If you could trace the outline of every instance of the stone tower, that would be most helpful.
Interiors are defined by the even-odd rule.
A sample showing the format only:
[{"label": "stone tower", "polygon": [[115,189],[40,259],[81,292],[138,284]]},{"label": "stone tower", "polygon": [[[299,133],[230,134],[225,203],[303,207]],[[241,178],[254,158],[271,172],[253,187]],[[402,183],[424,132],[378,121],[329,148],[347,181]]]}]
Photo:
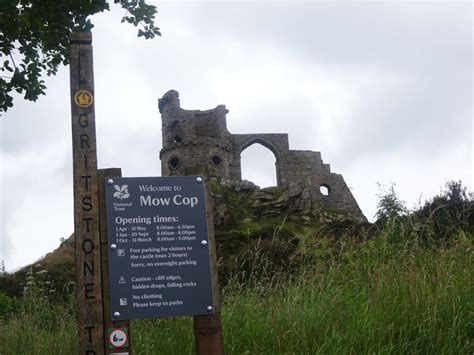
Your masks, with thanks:
[{"label": "stone tower", "polygon": [[276,161],[277,184],[287,188],[290,194],[296,194],[305,191],[310,195],[311,201],[321,209],[360,221],[367,221],[341,175],[330,172],[330,165],[323,163],[320,152],[296,150],[289,150],[288,134],[232,134],[228,131],[226,123],[226,115],[228,111],[224,105],[220,105],[213,109],[204,111],[196,110],[186,110],[181,108],[178,91],[170,90],[159,100],[159,108],[162,118],[162,139],[163,145],[160,155],[163,176],[174,175],[184,175],[189,167],[206,165],[209,170],[209,175],[212,177],[241,180],[241,152],[254,143],[258,143],[269,149],[275,155]]},{"label": "stone tower", "polygon": [[186,168],[196,165],[208,165],[211,177],[230,177],[230,164],[229,157],[232,153],[232,136],[226,126],[226,106],[220,105],[213,109],[205,111],[193,110],[185,110],[180,107],[179,95],[177,91],[169,90],[159,101],[159,107],[162,118],[162,139],[163,145],[160,155],[163,176],[170,175],[183,175]]}]

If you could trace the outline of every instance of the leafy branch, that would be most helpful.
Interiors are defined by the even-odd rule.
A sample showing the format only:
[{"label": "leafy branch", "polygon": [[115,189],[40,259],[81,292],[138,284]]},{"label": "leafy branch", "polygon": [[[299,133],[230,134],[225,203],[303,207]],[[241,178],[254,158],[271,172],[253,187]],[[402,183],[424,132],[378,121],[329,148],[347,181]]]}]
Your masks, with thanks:
[{"label": "leafy branch", "polygon": [[[46,88],[43,78],[45,74],[49,76],[56,74],[61,64],[67,65],[69,61],[68,55],[70,34],[74,31],[89,31],[94,27],[89,17],[95,14],[109,10],[109,4],[104,0],[5,0],[0,9],[0,80],[0,113],[5,112],[13,106],[13,91],[23,95],[25,100],[36,101],[40,95],[44,95]],[[161,35],[159,28],[154,23],[157,10],[155,6],[146,4],[145,0],[114,0],[114,2],[126,10],[126,15],[122,18],[122,22],[127,22],[136,27],[140,26],[137,36],[151,39]]]}]

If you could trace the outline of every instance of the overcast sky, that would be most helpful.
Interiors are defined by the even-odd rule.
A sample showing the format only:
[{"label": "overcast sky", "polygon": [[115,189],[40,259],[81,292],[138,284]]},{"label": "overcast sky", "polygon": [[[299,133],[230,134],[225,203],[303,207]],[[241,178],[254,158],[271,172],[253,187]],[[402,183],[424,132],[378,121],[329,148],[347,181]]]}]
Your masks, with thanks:
[{"label": "overcast sky", "polygon": [[[157,22],[164,36],[151,41],[136,38],[135,29],[119,22],[124,12],[120,9],[92,18],[96,26],[93,30],[96,112],[99,168],[122,167],[123,176],[160,176],[161,122],[156,100],[170,89],[179,90],[182,108],[207,110],[224,103],[230,111],[226,118],[231,133],[289,133],[290,149],[321,151],[324,162],[331,164],[332,171],[343,175],[366,216],[372,221],[376,208],[377,183],[396,183],[397,194],[411,207],[436,195],[448,180],[461,180],[471,191],[473,186],[472,69],[472,2],[262,2],[171,2],[159,1]],[[35,103],[25,102],[18,96],[12,109],[1,119],[0,191],[1,195],[0,256],[10,271],[35,261],[58,246],[60,237],[68,238],[73,231],[72,168],[69,86],[69,68],[65,67],[56,76],[47,80],[48,94]],[[257,144],[243,152],[243,176],[261,186],[275,185],[275,159],[271,152]]]}]

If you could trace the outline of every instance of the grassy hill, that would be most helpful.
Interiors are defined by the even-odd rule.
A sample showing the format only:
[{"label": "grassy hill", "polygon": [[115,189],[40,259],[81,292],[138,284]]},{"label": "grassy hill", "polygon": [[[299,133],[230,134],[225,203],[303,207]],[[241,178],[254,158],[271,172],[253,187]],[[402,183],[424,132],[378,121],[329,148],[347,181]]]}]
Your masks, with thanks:
[{"label": "grassy hill", "polygon": [[[346,219],[332,218],[327,210],[322,217],[317,205],[306,208],[301,198],[286,196],[284,191],[275,188],[260,190],[248,185],[214,182],[213,189],[220,274],[225,348],[228,354],[400,354],[409,353],[432,354],[474,354],[474,247],[474,203],[459,183],[450,183],[444,192],[415,211],[408,211],[392,189],[379,196],[378,221],[374,224],[358,224]],[[40,261],[41,267],[32,266],[15,275],[24,285],[31,284],[22,297],[0,296],[0,354],[75,354],[76,334],[74,315],[74,298],[70,281],[73,276],[71,239]],[[135,354],[193,354],[192,318],[177,318],[134,321],[132,327]],[[3,275],[1,284],[14,275]]]}]

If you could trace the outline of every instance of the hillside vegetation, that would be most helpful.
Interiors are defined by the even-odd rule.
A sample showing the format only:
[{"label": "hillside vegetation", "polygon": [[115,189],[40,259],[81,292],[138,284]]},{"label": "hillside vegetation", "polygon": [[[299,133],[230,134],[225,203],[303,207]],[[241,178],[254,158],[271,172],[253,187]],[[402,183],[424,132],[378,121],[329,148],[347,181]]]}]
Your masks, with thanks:
[{"label": "hillside vegetation", "polygon": [[[216,235],[219,256],[225,348],[228,354],[412,354],[474,354],[474,287],[472,277],[474,270],[474,204],[460,182],[449,182],[442,193],[416,210],[410,212],[396,195],[393,187],[380,194],[376,224],[361,224],[339,219],[322,221],[317,215],[290,208],[298,204],[287,203],[288,209],[274,213],[275,207],[255,204],[255,190],[242,191],[235,187],[218,184],[212,187],[216,204]],[[0,354],[74,354],[77,339],[74,317],[74,285],[66,274],[71,272],[70,268],[56,276],[50,266],[60,269],[72,261],[70,242],[64,242],[60,248],[42,261],[15,275],[4,275],[0,278],[3,291],[0,295]],[[132,327],[135,354],[190,354],[194,353],[192,318],[177,318],[134,321]],[[281,200],[282,191],[274,188],[263,192],[274,196],[271,201]],[[17,280],[22,283],[20,293],[16,294],[13,285]],[[61,264],[60,251],[68,255],[68,261]]]}]

